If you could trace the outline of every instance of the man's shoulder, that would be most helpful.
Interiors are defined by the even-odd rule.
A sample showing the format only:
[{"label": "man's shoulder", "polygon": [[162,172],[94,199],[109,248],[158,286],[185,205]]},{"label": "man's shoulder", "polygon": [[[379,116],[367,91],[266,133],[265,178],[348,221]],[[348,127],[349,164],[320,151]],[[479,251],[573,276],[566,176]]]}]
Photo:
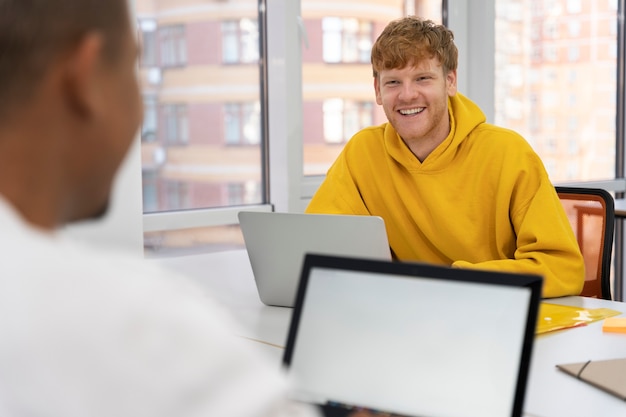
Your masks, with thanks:
[{"label": "man's shoulder", "polygon": [[383,139],[388,129],[392,128],[390,123],[386,122],[381,124],[372,126],[365,127],[354,134],[351,140],[357,139],[362,140]]},{"label": "man's shoulder", "polygon": [[486,145],[505,148],[511,148],[511,147],[530,150],[531,148],[530,143],[517,131],[500,126],[487,123],[481,123],[468,136],[469,140]]},{"label": "man's shoulder", "polygon": [[[346,147],[364,147],[379,146],[383,144],[386,135],[390,134],[390,129],[393,130],[393,127],[387,122],[382,124],[366,127],[356,132],[346,144]],[[395,134],[395,129],[392,133]]]}]

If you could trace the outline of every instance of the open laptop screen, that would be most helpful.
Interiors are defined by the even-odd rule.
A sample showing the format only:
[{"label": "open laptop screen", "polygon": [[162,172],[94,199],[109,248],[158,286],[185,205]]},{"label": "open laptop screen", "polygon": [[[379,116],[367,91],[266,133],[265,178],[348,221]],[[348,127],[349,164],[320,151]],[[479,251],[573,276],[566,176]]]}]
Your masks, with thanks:
[{"label": "open laptop screen", "polygon": [[384,221],[381,217],[365,215],[325,214],[317,214],[241,211],[238,216],[259,296],[265,305],[293,307],[305,253],[313,253],[391,260],[391,254]]},{"label": "open laptop screen", "polygon": [[411,416],[515,416],[521,413],[541,286],[541,277],[455,269],[433,266],[308,255],[305,262],[284,359],[294,388],[294,398],[319,405],[337,403]]}]

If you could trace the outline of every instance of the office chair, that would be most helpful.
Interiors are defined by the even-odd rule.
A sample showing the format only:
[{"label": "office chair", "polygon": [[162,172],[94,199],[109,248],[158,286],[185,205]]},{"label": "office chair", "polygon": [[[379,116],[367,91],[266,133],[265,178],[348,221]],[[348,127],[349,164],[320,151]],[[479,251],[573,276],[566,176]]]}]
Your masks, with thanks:
[{"label": "office chair", "polygon": [[585,281],[581,296],[601,298],[611,300],[610,276],[615,217],[614,210],[614,201],[612,195],[603,189],[556,186],[555,188],[572,226],[584,259],[586,272]]}]

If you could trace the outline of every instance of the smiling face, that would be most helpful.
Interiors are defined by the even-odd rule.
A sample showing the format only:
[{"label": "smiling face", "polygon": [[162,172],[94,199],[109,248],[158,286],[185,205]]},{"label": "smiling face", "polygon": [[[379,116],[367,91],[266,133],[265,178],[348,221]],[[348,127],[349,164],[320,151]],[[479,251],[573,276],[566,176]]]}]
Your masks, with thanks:
[{"label": "smiling face", "polygon": [[455,95],[457,90],[456,70],[449,70],[446,75],[437,58],[423,59],[416,65],[410,64],[400,69],[382,69],[374,79],[374,85],[376,93],[376,103],[382,106],[389,121],[404,141],[419,158],[424,159],[416,150],[423,149],[428,149],[427,154],[446,138],[450,130],[450,124],[447,105],[448,97]]}]

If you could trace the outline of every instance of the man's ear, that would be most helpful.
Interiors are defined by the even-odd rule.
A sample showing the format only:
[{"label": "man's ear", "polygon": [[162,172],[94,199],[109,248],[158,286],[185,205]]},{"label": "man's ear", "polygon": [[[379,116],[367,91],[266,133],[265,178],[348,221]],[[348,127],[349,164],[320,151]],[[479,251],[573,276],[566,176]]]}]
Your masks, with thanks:
[{"label": "man's ear", "polygon": [[63,93],[70,109],[74,111],[81,117],[89,117],[97,110],[100,105],[101,95],[99,78],[101,73],[103,41],[103,37],[99,34],[94,32],[85,35],[69,52],[64,58],[63,77]]},{"label": "man's ear", "polygon": [[457,71],[455,70],[450,70],[446,76],[446,87],[448,96],[452,97],[453,96],[457,93]]}]

